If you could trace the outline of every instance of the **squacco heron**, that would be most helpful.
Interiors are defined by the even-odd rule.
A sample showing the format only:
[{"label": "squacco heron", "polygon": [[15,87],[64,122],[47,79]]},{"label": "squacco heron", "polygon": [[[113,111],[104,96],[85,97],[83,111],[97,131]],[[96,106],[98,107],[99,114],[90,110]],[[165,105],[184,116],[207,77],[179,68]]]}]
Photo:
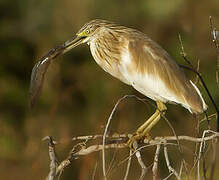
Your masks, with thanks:
[{"label": "squacco heron", "polygon": [[157,109],[153,115],[141,126],[137,130],[133,140],[139,140],[147,136],[152,127],[158,122],[167,109],[165,105],[166,102],[180,104],[191,112],[196,114],[201,113],[206,110],[207,106],[204,101],[199,90],[192,81],[188,80],[184,73],[178,65],[166,51],[146,35],[138,30],[119,25],[105,20],[101,20],[93,20],[84,25],[76,34],[76,36],[64,43],[64,44],[53,49],[46,55],[35,66],[32,73],[31,84],[31,88],[30,90],[33,103],[39,95],[45,73],[51,60],[55,58],[56,56],[64,53],[81,44],[87,43],[90,47],[91,54],[98,65],[106,71],[126,84],[130,85],[135,89],[144,95],[155,101],[157,105]]}]

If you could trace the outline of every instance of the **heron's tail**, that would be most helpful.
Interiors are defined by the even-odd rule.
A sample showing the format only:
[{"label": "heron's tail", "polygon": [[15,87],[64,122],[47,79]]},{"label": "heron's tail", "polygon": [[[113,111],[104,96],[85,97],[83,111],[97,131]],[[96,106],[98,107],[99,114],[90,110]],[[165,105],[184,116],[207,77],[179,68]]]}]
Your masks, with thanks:
[{"label": "heron's tail", "polygon": [[201,113],[207,110],[207,106],[208,107],[205,102],[199,90],[194,83],[190,80],[190,82],[196,92],[198,97],[196,98],[197,100],[195,104],[193,103],[191,104],[191,108],[190,110],[194,113]]}]

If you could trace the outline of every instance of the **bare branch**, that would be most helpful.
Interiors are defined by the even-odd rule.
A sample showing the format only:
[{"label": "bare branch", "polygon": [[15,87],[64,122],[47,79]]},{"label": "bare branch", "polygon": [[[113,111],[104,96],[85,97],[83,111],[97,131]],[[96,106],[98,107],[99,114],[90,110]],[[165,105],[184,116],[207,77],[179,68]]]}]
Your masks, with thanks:
[{"label": "bare branch", "polygon": [[[85,138],[95,137],[102,138],[101,135],[87,136],[80,136],[77,138],[73,138],[77,140],[81,139],[86,142],[79,143],[73,147],[73,148],[70,152],[67,158],[60,163],[56,169],[55,177],[61,174],[65,168],[71,164],[73,160],[83,156],[88,155],[95,152],[102,151],[104,147],[104,149],[121,149],[128,148],[127,144],[126,144],[129,135],[123,134],[116,134],[118,135],[113,135],[111,136],[107,135],[106,138],[106,143],[103,148],[103,144],[94,144],[87,147],[86,144],[87,140],[89,140]],[[149,140],[144,139],[146,140],[140,144],[137,145],[142,146],[135,151],[136,152],[131,153],[127,160],[129,159],[128,165],[126,166],[130,166],[131,160],[132,156],[138,152],[139,152],[136,156],[138,159],[140,155],[140,159],[138,161],[142,168],[142,173],[141,177],[145,175],[147,169],[143,162],[141,158],[141,154],[139,155],[142,149],[151,146],[160,146],[160,149],[162,144],[165,144],[165,148],[166,158],[168,158],[167,150],[167,146],[173,144],[171,141],[182,141],[195,142],[202,143],[202,147],[200,147],[200,151],[201,149],[202,151],[204,142],[206,142],[215,139],[219,137],[219,133],[212,131],[208,130],[206,131],[205,132],[205,136],[201,137],[201,138],[186,136],[181,136],[175,137],[177,136],[157,137],[156,138]],[[53,161],[51,162],[53,165],[52,171],[50,172],[53,176],[51,177],[54,177],[54,162],[58,162],[53,159],[56,159],[54,155],[54,151],[51,151],[53,155],[52,157]],[[156,161],[154,162],[155,166],[151,169],[154,175],[156,171]],[[158,158],[158,155],[159,147],[156,151],[154,160]],[[169,161],[169,159],[167,159],[168,169],[172,171]],[[178,176],[180,177],[182,169],[179,174],[177,173]],[[199,153],[200,158],[199,156],[198,160],[199,159],[201,158],[201,153]],[[173,171],[173,174],[176,176],[176,172]],[[127,167],[126,171],[129,171],[129,167]],[[53,141],[54,145],[58,143]],[[126,179],[128,175],[125,175]],[[168,177],[172,175],[170,173],[170,175]],[[128,174],[128,172],[125,173]]]},{"label": "bare branch", "polygon": [[219,33],[213,25],[213,21],[211,16],[209,16],[209,20],[210,26],[211,35],[213,38],[213,40],[212,40],[217,50],[219,50],[218,34]]},{"label": "bare branch", "polygon": [[107,173],[107,177],[108,175],[115,165],[114,162],[115,164],[116,154],[118,150],[116,150],[118,149],[114,150],[113,156],[110,162],[109,169],[108,167],[107,171],[106,175]]},{"label": "bare branch", "polygon": [[160,148],[161,146],[162,145],[158,144],[156,150],[154,158],[154,162],[152,170],[153,174],[153,180],[156,180],[157,178],[158,164],[158,160],[160,152]]},{"label": "bare branch", "polygon": [[97,168],[98,163],[96,161],[95,165],[94,170],[92,174],[92,180],[96,179],[95,178],[95,176]]},{"label": "bare branch", "polygon": [[128,161],[125,175],[124,180],[127,180],[130,168],[132,157],[132,150],[130,150]]},{"label": "bare branch", "polygon": [[105,147],[104,149],[105,145],[106,137],[109,126],[113,116],[117,108],[121,101],[128,97],[130,97],[129,95],[125,95],[125,96],[119,99],[113,109],[108,119],[105,129],[103,137],[103,144],[102,155],[103,171],[104,179],[107,179],[106,175],[106,171],[105,158]]},{"label": "bare branch", "polygon": [[138,148],[138,144],[136,141],[133,143],[133,147],[136,149],[135,154],[137,158],[138,162],[141,167],[142,170],[141,175],[139,179],[140,180],[142,180],[145,176],[147,172],[147,168],[144,163],[141,156],[140,150]]},{"label": "bare branch", "polygon": [[[200,73],[199,71],[200,67],[200,59],[198,59],[197,64],[197,66],[196,71]],[[198,84],[199,80],[198,74],[197,76],[196,74],[196,79],[194,83],[194,84]]]},{"label": "bare branch", "polygon": [[48,136],[45,137],[41,140],[46,141],[47,139],[48,143],[49,150],[50,164],[50,171],[46,179],[47,180],[54,180],[56,176],[57,159],[56,157],[55,150],[55,141],[53,141],[52,137]]},{"label": "bare branch", "polygon": [[165,141],[164,148],[164,154],[166,162],[168,168],[170,173],[172,173],[176,176],[177,180],[181,180],[180,176],[179,175],[176,171],[170,164],[167,150],[166,142]]},{"label": "bare branch", "polygon": [[174,173],[170,173],[167,177],[162,180],[166,180],[170,178],[168,177],[171,177],[173,174]]},{"label": "bare branch", "polygon": [[210,178],[208,179],[213,180],[214,179],[214,175],[216,164],[216,153],[217,141],[218,143],[217,139],[213,139],[212,142],[213,155],[212,160],[211,170],[210,174]]},{"label": "bare branch", "polygon": [[103,171],[104,178],[105,180],[107,179],[106,174],[105,156],[105,143],[107,135],[107,133],[110,123],[115,112],[118,106],[124,99],[129,98],[133,98],[133,97],[142,102],[143,102],[144,104],[147,99],[143,99],[138,97],[134,95],[125,95],[125,96],[119,99],[115,105],[109,117],[104,131],[103,140],[103,146],[102,155]]},{"label": "bare branch", "polygon": [[184,164],[183,166],[183,162],[181,162],[180,171],[179,176],[181,177],[182,176],[183,168]]},{"label": "bare branch", "polygon": [[204,153],[205,145],[206,142],[204,140],[206,134],[210,132],[209,130],[205,130],[203,133],[202,137],[202,141],[201,141],[199,150],[198,161],[197,170],[197,174],[198,180],[201,180],[200,175],[200,163],[202,154]]}]

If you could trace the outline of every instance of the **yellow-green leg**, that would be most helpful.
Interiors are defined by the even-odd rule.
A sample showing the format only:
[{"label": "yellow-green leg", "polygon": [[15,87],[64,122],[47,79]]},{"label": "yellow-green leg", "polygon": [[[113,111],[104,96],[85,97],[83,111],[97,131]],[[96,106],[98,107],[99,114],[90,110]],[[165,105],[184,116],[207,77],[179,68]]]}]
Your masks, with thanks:
[{"label": "yellow-green leg", "polygon": [[161,117],[161,115],[164,115],[166,110],[167,110],[167,109],[164,103],[163,103],[159,101],[155,102],[157,103],[157,109],[153,115],[142,125],[137,129],[136,134],[137,135],[135,135],[129,139],[128,144],[130,148],[133,148],[133,145],[134,141],[138,141],[146,137],[149,137],[149,133],[152,128],[157,124]]}]

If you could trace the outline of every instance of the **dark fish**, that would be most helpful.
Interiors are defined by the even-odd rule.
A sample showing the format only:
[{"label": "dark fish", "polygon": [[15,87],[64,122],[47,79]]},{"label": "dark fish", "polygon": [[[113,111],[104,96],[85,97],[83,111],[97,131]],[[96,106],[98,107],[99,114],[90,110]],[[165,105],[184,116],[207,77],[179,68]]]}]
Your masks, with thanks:
[{"label": "dark fish", "polygon": [[35,104],[39,97],[41,92],[44,80],[44,78],[48,68],[52,61],[54,59],[59,55],[63,53],[65,45],[63,44],[64,45],[60,45],[50,50],[46,55],[41,58],[39,62],[36,63],[32,70],[31,77],[30,87],[29,91],[30,97],[30,107],[32,108]]}]

